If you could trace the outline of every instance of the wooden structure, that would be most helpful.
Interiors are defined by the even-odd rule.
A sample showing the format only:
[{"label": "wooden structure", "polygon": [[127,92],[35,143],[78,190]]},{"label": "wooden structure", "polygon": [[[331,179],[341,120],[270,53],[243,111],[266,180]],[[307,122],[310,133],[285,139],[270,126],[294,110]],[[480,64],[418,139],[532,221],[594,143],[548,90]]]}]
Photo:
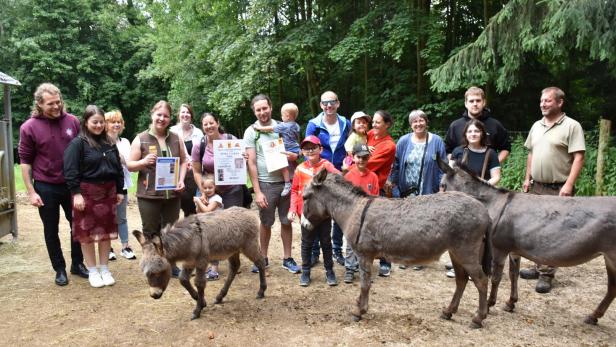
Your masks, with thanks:
[{"label": "wooden structure", "polygon": [[21,86],[20,82],[0,71],[0,84],[3,88],[3,100],[4,102],[3,115],[0,119],[0,237],[4,236],[11,233],[16,240],[18,234],[17,223],[17,217],[15,193],[14,161],[13,148],[12,123],[10,91],[11,86]]}]

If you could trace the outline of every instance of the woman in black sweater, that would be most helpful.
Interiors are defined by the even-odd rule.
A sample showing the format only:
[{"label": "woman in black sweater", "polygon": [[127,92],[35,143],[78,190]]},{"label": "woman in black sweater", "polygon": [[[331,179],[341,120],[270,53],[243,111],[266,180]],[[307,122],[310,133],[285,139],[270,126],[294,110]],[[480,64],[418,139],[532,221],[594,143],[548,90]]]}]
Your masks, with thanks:
[{"label": "woman in black sweater", "polygon": [[[73,238],[81,243],[84,259],[89,272],[89,281],[92,287],[112,286],[115,282],[107,266],[111,240],[118,237],[116,218],[116,205],[124,199],[123,190],[123,173],[118,149],[107,135],[103,111],[94,105],[87,106],[82,119],[80,135],[72,140],[64,154],[64,177],[73,198]],[[98,254],[100,269],[96,267],[96,255],[94,243],[98,243]]]}]

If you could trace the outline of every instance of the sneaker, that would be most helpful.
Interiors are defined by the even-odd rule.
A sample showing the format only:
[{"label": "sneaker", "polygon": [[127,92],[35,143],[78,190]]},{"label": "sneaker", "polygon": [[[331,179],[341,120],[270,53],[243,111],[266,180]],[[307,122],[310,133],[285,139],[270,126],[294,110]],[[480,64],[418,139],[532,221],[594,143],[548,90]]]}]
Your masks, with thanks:
[{"label": "sneaker", "polygon": [[109,271],[107,271],[100,273],[100,275],[102,282],[105,286],[111,286],[115,284],[115,280],[112,275]]},{"label": "sneaker", "polygon": [[403,270],[408,268],[408,266],[406,265],[399,265],[399,269],[402,269]]},{"label": "sneaker", "polygon": [[88,279],[91,286],[95,288],[99,288],[104,286],[105,285],[102,278],[100,273],[96,272],[92,272],[94,273],[90,273]]},{"label": "sneaker", "polygon": [[446,272],[446,276],[449,278],[455,278],[455,272],[453,268],[451,269],[450,269]]},{"label": "sneaker", "polygon": [[537,279],[539,278],[539,274],[538,270],[535,269],[537,268],[527,268],[520,270],[520,277],[523,279]]},{"label": "sneaker", "polygon": [[348,284],[353,283],[355,276],[354,277],[354,273],[352,270],[348,270],[345,272],[344,281],[344,282]]},{"label": "sneaker", "polygon": [[326,281],[329,286],[334,286],[338,285],[338,282],[336,278],[335,272],[333,270],[330,270],[326,271]]},{"label": "sneaker", "polygon": [[109,256],[108,259],[112,261],[115,261],[117,259],[115,254],[113,250],[113,248],[111,248],[109,252]]},{"label": "sneaker", "polygon": [[[254,273],[259,273],[259,270],[256,265],[253,264],[252,269],[251,267],[251,272]],[[266,268],[269,267],[269,262],[267,257],[264,258],[265,262],[265,266]]]},{"label": "sneaker", "polygon": [[300,267],[296,264],[295,260],[291,257],[290,258],[284,259],[282,265],[282,267],[286,269],[290,272],[294,274],[300,273],[301,271]]},{"label": "sneaker", "polygon": [[391,272],[391,268],[390,265],[386,264],[381,264],[379,270],[378,275],[381,277],[389,277]]},{"label": "sneaker", "polygon": [[174,278],[178,278],[181,272],[181,269],[176,266],[172,266],[172,277]]},{"label": "sneaker", "polygon": [[450,270],[453,269],[453,264],[450,262],[449,262],[445,264],[445,268],[446,270]]},{"label": "sneaker", "polygon": [[310,279],[310,273],[309,271],[305,271],[301,274],[300,279],[300,286],[305,287],[309,286],[311,280]]},{"label": "sneaker", "polygon": [[121,254],[121,255],[127,259],[132,260],[136,259],[136,257],[134,254],[132,249],[128,246],[128,247],[122,249]]},{"label": "sneaker", "polygon": [[282,196],[286,196],[290,193],[291,189],[292,186],[290,182],[285,182],[284,187],[280,195]]},{"label": "sneaker", "polygon": [[411,268],[416,271],[420,271],[424,269],[424,266],[422,265],[416,265]]},{"label": "sneaker", "polygon": [[339,265],[344,266],[345,264],[345,259],[342,254],[339,253],[334,255],[335,260]]},{"label": "sneaker", "polygon": [[210,269],[209,269],[206,275],[206,279],[210,281],[214,281],[219,279],[219,273]]}]

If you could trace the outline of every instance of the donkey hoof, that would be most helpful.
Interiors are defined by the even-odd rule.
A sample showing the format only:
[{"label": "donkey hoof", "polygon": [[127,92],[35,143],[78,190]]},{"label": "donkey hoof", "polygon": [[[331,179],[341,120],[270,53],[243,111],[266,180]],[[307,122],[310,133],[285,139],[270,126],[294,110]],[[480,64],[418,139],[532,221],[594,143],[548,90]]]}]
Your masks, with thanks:
[{"label": "donkey hoof", "polygon": [[445,320],[451,320],[452,316],[452,313],[450,312],[443,311],[440,316],[440,318],[444,319]]},{"label": "donkey hoof", "polygon": [[506,303],[504,307],[502,308],[507,312],[513,313],[512,312],[514,311],[515,305],[514,305],[510,303]]},{"label": "donkey hoof", "polygon": [[478,329],[483,327],[482,323],[482,319],[478,318],[473,318],[471,323],[470,327],[474,329]]},{"label": "donkey hoof", "polygon": [[258,299],[263,299],[264,297],[264,293],[258,293],[256,297]]},{"label": "donkey hoof", "polygon": [[221,297],[216,297],[214,304],[221,304],[223,300],[223,298]]},{"label": "donkey hoof", "polygon": [[194,320],[200,318],[200,312],[198,313],[193,313],[191,319],[192,320]]},{"label": "donkey hoof", "polygon": [[584,323],[591,325],[597,325],[598,323],[598,319],[592,316],[589,316],[584,319]]}]

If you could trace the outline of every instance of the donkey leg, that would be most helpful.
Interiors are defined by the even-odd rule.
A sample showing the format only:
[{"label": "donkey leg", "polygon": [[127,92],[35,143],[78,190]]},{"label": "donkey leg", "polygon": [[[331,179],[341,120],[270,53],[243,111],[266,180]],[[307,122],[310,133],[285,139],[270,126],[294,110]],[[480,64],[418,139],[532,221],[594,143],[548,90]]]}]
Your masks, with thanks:
[{"label": "donkey leg", "polygon": [[515,308],[515,304],[518,300],[518,283],[520,268],[521,259],[519,255],[509,254],[509,276],[511,284],[511,289],[510,296],[509,300],[505,304],[504,310],[508,312],[513,312]]},{"label": "donkey leg", "polygon": [[479,264],[473,264],[470,266],[465,266],[466,269],[479,293],[479,305],[477,313],[473,318],[471,327],[476,328],[481,328],[483,320],[487,317],[488,311],[487,292],[488,294],[488,284],[489,280],[487,275],[484,273]]},{"label": "donkey leg", "polygon": [[599,305],[592,314],[585,318],[584,322],[588,324],[595,325],[598,323],[598,319],[602,317],[616,296],[616,261],[611,261],[604,255],[608,277],[608,289],[606,294],[604,298]]},{"label": "donkey leg", "polygon": [[456,313],[459,305],[459,303],[468,281],[468,275],[463,266],[459,262],[456,257],[452,256],[451,252],[450,252],[452,263],[454,269],[455,275],[456,288],[453,296],[449,306],[443,309],[441,316],[442,319],[450,320],[453,313]]},{"label": "donkey leg", "polygon": [[180,283],[188,292],[195,301],[197,301],[198,297],[197,293],[195,289],[192,285],[190,281],[191,276],[194,269],[186,266],[184,265],[180,274],[179,279]]},{"label": "donkey leg", "polygon": [[197,288],[197,303],[192,315],[192,320],[199,318],[202,310],[206,306],[206,302],[204,296],[204,292],[206,284],[206,278],[205,274],[207,266],[207,262],[204,266],[197,266],[196,274],[195,279],[195,284]]},{"label": "donkey leg", "polygon": [[372,265],[374,258],[367,258],[359,255],[360,277],[360,294],[357,300],[357,304],[356,308],[352,310],[352,318],[355,322],[361,320],[362,315],[366,313],[368,309],[369,291],[371,286],[372,272]]},{"label": "donkey leg", "polygon": [[222,288],[216,298],[215,304],[221,303],[224,298],[227,294],[228,290],[236,275],[239,269],[240,265],[239,253],[235,253],[237,254],[232,255],[228,260],[230,270],[225,282]]},{"label": "donkey leg", "polygon": [[259,274],[260,286],[256,298],[260,299],[264,298],[264,293],[267,288],[265,273],[265,260],[261,253],[259,244],[255,238],[255,241],[250,245],[243,250],[243,254],[251,261],[252,261],[259,270]]},{"label": "donkey leg", "polygon": [[499,286],[502,279],[504,268],[504,264],[505,258],[507,254],[494,249],[494,252],[492,266],[491,288],[489,297],[488,302],[489,307],[494,306],[497,298]]}]

